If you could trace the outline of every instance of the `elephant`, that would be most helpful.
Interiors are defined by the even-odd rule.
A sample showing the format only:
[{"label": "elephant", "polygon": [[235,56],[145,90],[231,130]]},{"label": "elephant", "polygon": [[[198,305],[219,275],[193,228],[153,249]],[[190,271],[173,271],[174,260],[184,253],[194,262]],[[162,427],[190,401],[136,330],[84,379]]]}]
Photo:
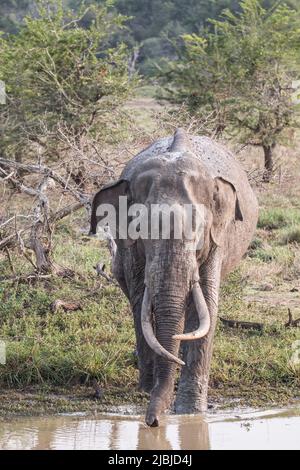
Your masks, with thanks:
[{"label": "elephant", "polygon": [[[120,203],[121,197],[126,198],[129,207],[135,203],[148,207],[152,204],[178,204],[184,213],[187,203],[202,210],[202,225],[194,230],[193,245],[187,238],[139,237],[132,238],[121,236],[122,228],[118,225],[114,236],[116,247],[112,268],[113,274],[130,303],[134,321],[139,372],[139,388],[151,394],[145,418],[147,426],[158,426],[161,414],[168,410],[173,402],[175,412],[180,414],[201,413],[206,411],[213,338],[217,320],[220,282],[236,267],[246,252],[256,229],[258,214],[258,203],[245,172],[230,151],[209,137],[191,135],[179,127],[172,136],[159,139],[128,162],[118,180],[102,188],[93,198],[91,216],[91,234],[95,234],[101,219],[97,210],[103,203],[114,206],[117,216],[121,213]],[[173,397],[178,365],[181,369],[175,401]],[[129,224],[131,218],[126,214],[125,224]]]}]

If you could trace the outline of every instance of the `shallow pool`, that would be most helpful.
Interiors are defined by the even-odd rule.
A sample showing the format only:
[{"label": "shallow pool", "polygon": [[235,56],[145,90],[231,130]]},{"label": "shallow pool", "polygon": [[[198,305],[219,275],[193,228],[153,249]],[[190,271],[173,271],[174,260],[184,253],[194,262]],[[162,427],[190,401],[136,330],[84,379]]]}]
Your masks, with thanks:
[{"label": "shallow pool", "polygon": [[43,417],[20,417],[8,422],[1,422],[0,439],[0,449],[108,449],[119,450],[148,449],[153,450],[232,449],[295,449],[300,450],[300,408],[261,411],[249,410],[234,410],[226,413],[222,412],[210,413],[204,417],[191,415],[187,416],[166,416],[162,418],[160,428],[148,428],[144,423],[144,418],[140,416],[110,415],[111,414],[90,416],[78,414]]}]

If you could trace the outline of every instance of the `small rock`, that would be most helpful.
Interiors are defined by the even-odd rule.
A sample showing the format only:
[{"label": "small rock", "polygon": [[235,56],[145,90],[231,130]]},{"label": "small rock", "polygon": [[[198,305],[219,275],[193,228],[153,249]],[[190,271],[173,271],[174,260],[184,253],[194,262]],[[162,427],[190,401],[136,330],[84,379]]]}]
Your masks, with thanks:
[{"label": "small rock", "polygon": [[266,284],[262,284],[260,287],[260,290],[263,291],[270,291],[274,290],[274,285],[270,283],[264,283]]},{"label": "small rock", "polygon": [[289,291],[292,292],[299,292],[299,289],[295,287],[294,287]]},{"label": "small rock", "polygon": [[50,309],[52,313],[56,313],[61,307],[65,312],[70,311],[82,310],[82,308],[79,302],[66,301],[58,299],[51,303],[50,308]]}]

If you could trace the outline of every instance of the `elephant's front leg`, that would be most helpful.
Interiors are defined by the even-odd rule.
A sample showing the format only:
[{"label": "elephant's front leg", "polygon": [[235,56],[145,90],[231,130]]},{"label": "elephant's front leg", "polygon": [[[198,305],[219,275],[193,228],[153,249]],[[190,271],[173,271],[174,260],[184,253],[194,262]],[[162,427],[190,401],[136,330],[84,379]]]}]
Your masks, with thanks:
[{"label": "elephant's front leg", "polygon": [[[178,387],[175,405],[175,409],[177,413],[187,413],[202,412],[207,410],[207,401],[209,377],[213,346],[213,341],[217,319],[219,290],[220,283],[221,261],[222,259],[218,247],[212,253],[209,260],[200,272],[201,286],[209,309],[211,320],[211,325],[209,333],[203,339],[192,341],[185,341],[182,346],[183,350],[183,359],[186,365],[183,367]],[[190,306],[186,320],[186,331],[194,331],[198,326],[198,320],[196,311],[192,300]]]},{"label": "elephant's front leg", "polygon": [[138,362],[139,374],[139,389],[148,393],[152,391],[154,384],[154,354],[146,342],[142,331],[141,320],[141,309],[142,305],[143,293],[132,308],[133,312],[136,338],[136,345]]},{"label": "elephant's front leg", "polygon": [[130,249],[124,250],[120,259],[122,259],[122,270],[124,282],[126,285],[126,291],[123,289],[130,302],[133,314],[136,339],[136,347],[139,372],[139,389],[144,391],[150,393],[154,385],[154,354],[152,350],[148,345],[144,337],[141,324],[141,313],[144,290],[144,262],[139,258],[135,245]]}]

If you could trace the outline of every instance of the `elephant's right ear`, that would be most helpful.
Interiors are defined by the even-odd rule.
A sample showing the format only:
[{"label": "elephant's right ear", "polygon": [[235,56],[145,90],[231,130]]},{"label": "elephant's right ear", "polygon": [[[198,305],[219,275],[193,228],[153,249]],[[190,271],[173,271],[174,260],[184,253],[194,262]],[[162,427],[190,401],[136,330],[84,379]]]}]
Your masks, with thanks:
[{"label": "elephant's right ear", "polygon": [[211,236],[216,245],[220,246],[223,242],[223,238],[226,228],[231,221],[243,221],[243,215],[241,209],[239,200],[235,186],[229,181],[221,177],[215,177],[215,189],[213,197],[213,204],[212,208],[213,216],[213,221],[211,229]]},{"label": "elephant's right ear", "polygon": [[103,187],[94,197],[92,202],[91,217],[90,234],[96,234],[99,221],[103,218],[103,214],[98,215],[101,210],[100,205],[105,209],[109,205],[113,206],[115,210],[116,220],[116,224],[119,219],[119,211],[120,197],[122,196],[128,198],[129,194],[129,185],[128,181],[122,179],[117,181]]}]

